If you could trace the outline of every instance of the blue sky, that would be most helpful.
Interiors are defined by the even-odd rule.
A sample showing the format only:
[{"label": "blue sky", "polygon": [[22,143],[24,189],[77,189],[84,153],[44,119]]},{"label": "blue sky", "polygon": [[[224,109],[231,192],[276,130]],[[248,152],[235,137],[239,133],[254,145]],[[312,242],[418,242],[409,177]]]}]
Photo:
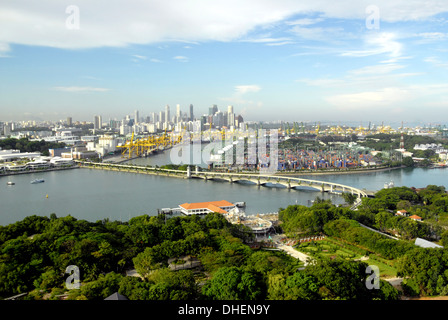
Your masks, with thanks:
[{"label": "blue sky", "polygon": [[[357,1],[353,0],[330,1],[254,0],[217,2],[213,1],[111,1],[2,1],[0,8],[0,121],[37,119],[64,119],[70,115],[75,120],[92,121],[94,114],[101,114],[104,119],[119,119],[137,109],[143,115],[162,110],[167,103],[173,111],[178,103],[185,112],[189,104],[194,104],[196,116],[205,113],[213,103],[225,111],[229,104],[247,120],[327,121],[336,122],[356,121],[445,123],[448,115],[448,1],[436,0]],[[66,9],[75,5],[80,15]]]}]

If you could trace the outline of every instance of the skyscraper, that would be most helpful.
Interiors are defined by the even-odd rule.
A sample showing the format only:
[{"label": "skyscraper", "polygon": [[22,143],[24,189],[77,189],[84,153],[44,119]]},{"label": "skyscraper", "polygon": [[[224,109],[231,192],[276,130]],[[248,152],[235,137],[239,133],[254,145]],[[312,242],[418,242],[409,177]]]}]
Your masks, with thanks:
[{"label": "skyscraper", "polygon": [[209,115],[213,116],[218,110],[218,109],[217,105],[213,105],[213,106],[209,108]]},{"label": "skyscraper", "polygon": [[72,126],[72,117],[67,117],[67,126],[70,126],[68,127]]},{"label": "skyscraper", "polygon": [[194,120],[193,106],[194,105],[190,104],[189,109],[190,114],[189,115],[189,120],[192,121]]},{"label": "skyscraper", "polygon": [[164,111],[160,111],[159,116],[159,117],[158,121],[161,122],[165,122],[165,113]]},{"label": "skyscraper", "polygon": [[165,121],[167,124],[170,123],[170,109],[169,105],[166,105],[165,110]]},{"label": "skyscraper", "polygon": [[94,129],[101,129],[102,125],[102,120],[101,116],[97,115],[95,115],[94,118]]},{"label": "skyscraper", "polygon": [[135,124],[139,123],[139,111],[137,110],[135,110],[134,115],[134,122]]},{"label": "skyscraper", "polygon": [[176,107],[176,112],[175,123],[177,123],[181,121],[181,113],[180,106],[178,103]]},{"label": "skyscraper", "polygon": [[235,125],[235,115],[233,111],[233,106],[229,105],[228,107],[227,118],[227,125],[230,127]]}]

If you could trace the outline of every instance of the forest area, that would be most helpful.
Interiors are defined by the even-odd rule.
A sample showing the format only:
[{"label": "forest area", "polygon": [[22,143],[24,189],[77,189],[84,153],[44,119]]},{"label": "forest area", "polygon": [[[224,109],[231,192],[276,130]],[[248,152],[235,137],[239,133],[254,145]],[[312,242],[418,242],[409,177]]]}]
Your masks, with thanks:
[{"label": "forest area", "polygon": [[[357,211],[352,211],[345,207],[338,207],[325,200],[316,201],[312,207],[298,206],[290,206],[280,212],[280,218],[283,222],[282,228],[290,237],[317,234],[323,234],[363,250],[365,256],[374,256],[384,260],[386,264],[396,267],[396,276],[404,278],[402,285],[403,293],[408,296],[435,296],[448,294],[448,250],[444,248],[440,249],[419,247],[414,244],[415,238],[420,238],[435,242],[447,248],[448,244],[447,218],[448,214],[448,196],[443,186],[430,185],[422,189],[399,187],[381,190],[375,194],[375,198],[364,198]],[[423,221],[415,221],[406,216],[400,216],[395,214],[397,210],[406,210],[409,215],[419,215]],[[392,239],[361,226],[361,224],[394,236],[400,240]]]},{"label": "forest area", "polygon": [[[386,282],[382,281],[380,290],[368,290],[365,284],[366,263],[342,260],[323,260],[302,269],[299,261],[282,252],[253,249],[246,243],[250,238],[239,225],[232,225],[219,213],[202,216],[178,216],[167,219],[163,216],[150,216],[146,215],[135,217],[126,222],[104,220],[93,222],[78,220],[71,216],[57,217],[53,214],[49,217],[31,216],[13,224],[0,227],[0,294],[3,298],[22,293],[28,293],[23,299],[34,300],[48,299],[57,300],[62,296],[70,300],[102,300],[116,291],[132,300],[315,300],[330,299],[398,299],[398,292]],[[79,289],[67,290],[65,282],[69,275],[64,272],[69,265],[76,265],[80,271],[81,285]],[[173,271],[168,264],[169,258],[182,262],[186,255],[200,261],[200,267]],[[136,268],[141,277],[126,276],[125,270]]]}]

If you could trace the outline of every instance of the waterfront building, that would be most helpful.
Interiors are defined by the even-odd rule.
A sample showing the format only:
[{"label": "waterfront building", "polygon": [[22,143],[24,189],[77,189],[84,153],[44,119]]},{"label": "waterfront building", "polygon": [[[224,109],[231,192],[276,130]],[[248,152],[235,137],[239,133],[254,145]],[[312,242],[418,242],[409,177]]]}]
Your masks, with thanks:
[{"label": "waterfront building", "polygon": [[22,153],[18,150],[0,150],[0,161],[4,161],[13,159],[26,158],[31,159],[42,156],[40,152],[26,152]]},{"label": "waterfront building", "polygon": [[42,160],[35,160],[35,161],[27,163],[27,167],[30,169],[37,169],[44,168],[48,168],[50,167],[50,163],[46,161]]},{"label": "waterfront building", "polygon": [[50,160],[50,164],[55,167],[58,167],[66,165],[73,165],[74,163],[72,159],[70,158],[54,157]]},{"label": "waterfront building", "polygon": [[236,208],[235,205],[225,200],[221,200],[219,201],[214,201],[194,203],[186,203],[179,205],[181,213],[188,215],[195,215],[199,214],[200,215],[215,212],[223,214],[227,214],[229,210]]}]

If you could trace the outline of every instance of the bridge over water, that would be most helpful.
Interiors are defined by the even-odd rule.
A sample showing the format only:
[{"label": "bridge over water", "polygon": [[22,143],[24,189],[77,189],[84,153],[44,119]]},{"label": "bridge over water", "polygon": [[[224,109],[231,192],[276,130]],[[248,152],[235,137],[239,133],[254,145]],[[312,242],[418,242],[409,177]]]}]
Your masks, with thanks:
[{"label": "bridge over water", "polygon": [[353,187],[337,183],[325,181],[295,177],[257,174],[258,173],[233,173],[206,171],[199,171],[197,166],[195,170],[191,170],[189,166],[187,170],[164,169],[153,167],[140,166],[112,163],[99,163],[75,160],[81,167],[138,173],[161,175],[173,177],[192,179],[202,179],[205,181],[211,180],[222,181],[227,181],[231,183],[236,183],[240,182],[247,183],[252,183],[261,186],[273,187],[282,186],[291,189],[311,188],[323,192],[328,192],[337,194],[348,193],[357,195],[357,199],[352,209],[354,209],[360,204],[361,198],[369,196],[366,191]]}]

